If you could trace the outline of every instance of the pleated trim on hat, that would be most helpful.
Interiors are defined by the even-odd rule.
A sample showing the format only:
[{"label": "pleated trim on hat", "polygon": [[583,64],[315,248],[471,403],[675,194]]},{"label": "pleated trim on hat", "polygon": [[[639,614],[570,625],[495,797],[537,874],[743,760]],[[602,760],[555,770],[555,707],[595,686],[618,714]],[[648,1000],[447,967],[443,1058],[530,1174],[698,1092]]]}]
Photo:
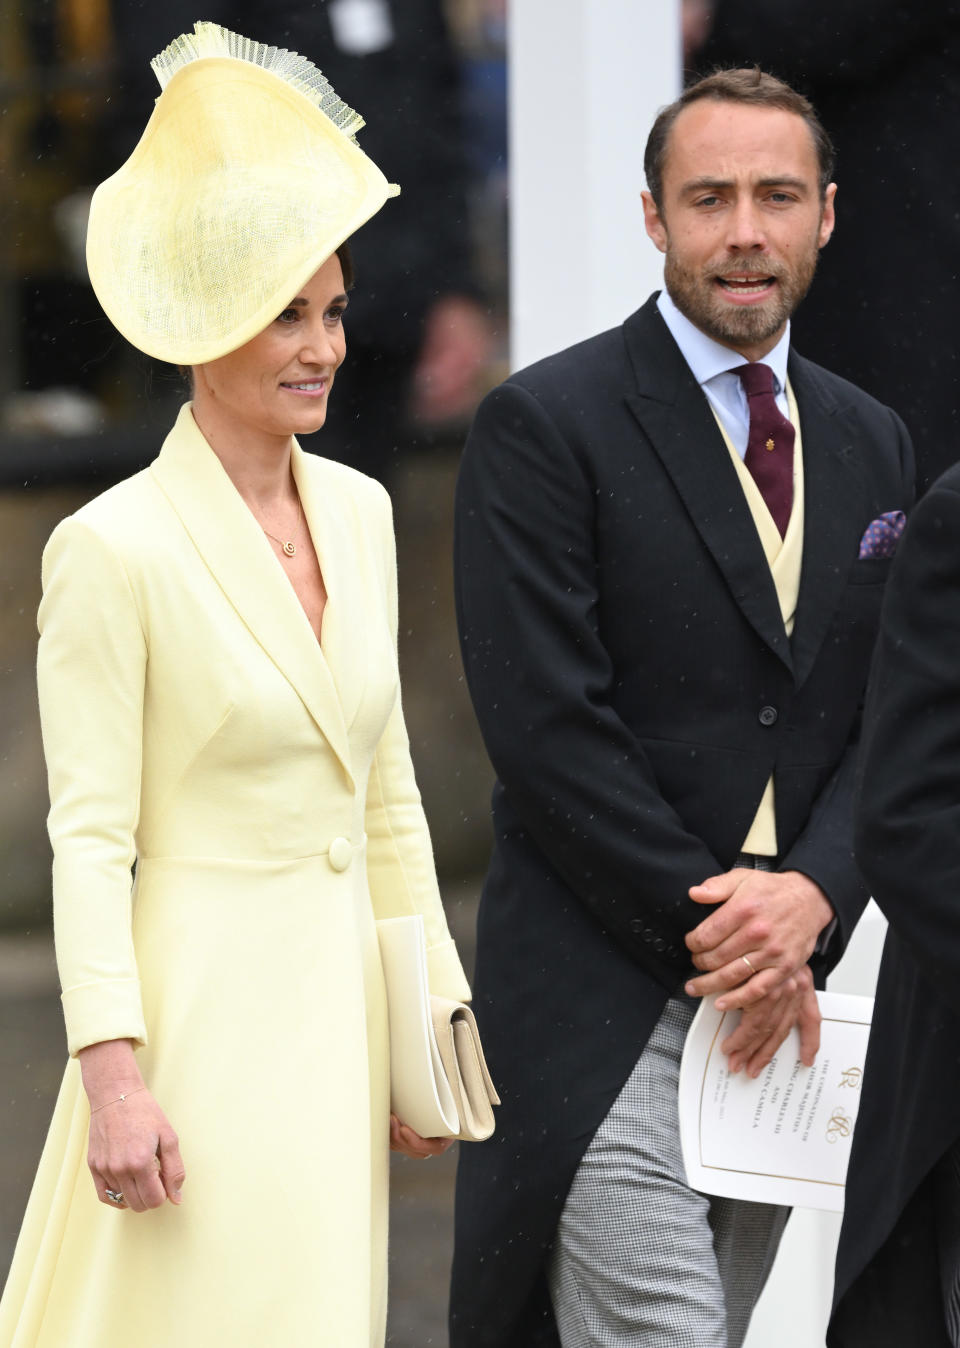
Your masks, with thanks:
[{"label": "pleated trim on hat", "polygon": [[277,76],[304,95],[329,118],[342,133],[352,139],[365,124],[364,119],[338,96],[325,76],[311,61],[295,52],[257,42],[211,22],[199,21],[194,24],[194,32],[180,35],[152,60],[151,65],[163,90],[178,71],[194,61],[210,58],[227,58],[240,60],[259,67]]}]

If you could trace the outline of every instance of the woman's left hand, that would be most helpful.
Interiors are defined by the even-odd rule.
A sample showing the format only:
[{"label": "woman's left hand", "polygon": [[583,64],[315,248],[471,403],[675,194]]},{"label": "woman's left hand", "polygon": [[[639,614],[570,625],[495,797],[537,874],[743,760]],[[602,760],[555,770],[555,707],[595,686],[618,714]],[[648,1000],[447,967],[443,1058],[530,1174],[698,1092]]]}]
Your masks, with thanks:
[{"label": "woman's left hand", "polygon": [[400,1121],[396,1115],[390,1114],[390,1149],[401,1153],[412,1159],[428,1159],[433,1156],[439,1155],[449,1149],[453,1142],[454,1138],[424,1138],[413,1129]]}]

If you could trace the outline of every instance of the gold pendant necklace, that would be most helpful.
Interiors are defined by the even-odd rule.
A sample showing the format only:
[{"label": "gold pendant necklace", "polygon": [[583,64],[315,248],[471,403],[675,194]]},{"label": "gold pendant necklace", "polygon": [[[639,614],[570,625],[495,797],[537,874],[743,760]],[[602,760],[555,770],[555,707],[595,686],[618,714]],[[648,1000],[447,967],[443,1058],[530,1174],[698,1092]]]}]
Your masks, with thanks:
[{"label": "gold pendant necklace", "polygon": [[[285,555],[289,557],[295,556],[297,551],[297,545],[291,540],[284,541],[271,533],[261,524],[261,527],[266,536],[279,545]],[[298,495],[298,516],[296,530],[298,533],[302,515],[302,508],[300,500]]]}]

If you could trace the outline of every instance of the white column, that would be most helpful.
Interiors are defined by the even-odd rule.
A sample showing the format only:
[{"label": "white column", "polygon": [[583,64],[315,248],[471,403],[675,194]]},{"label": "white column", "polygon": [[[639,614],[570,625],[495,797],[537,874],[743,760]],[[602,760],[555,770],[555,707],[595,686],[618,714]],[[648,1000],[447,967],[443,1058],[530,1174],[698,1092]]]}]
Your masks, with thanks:
[{"label": "white column", "polygon": [[621,322],[662,282],[661,257],[644,233],[640,194],[643,187],[643,148],[656,111],[679,95],[681,80],[679,0],[513,0],[509,3],[511,299],[511,363],[514,369]]}]

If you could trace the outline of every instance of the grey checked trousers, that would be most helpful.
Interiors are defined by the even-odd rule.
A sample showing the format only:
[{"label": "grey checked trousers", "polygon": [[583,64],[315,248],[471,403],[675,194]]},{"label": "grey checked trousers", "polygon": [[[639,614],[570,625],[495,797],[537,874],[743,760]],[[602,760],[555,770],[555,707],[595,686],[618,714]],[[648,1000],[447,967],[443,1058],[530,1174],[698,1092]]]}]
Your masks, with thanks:
[{"label": "grey checked trousers", "polygon": [[677,1098],[679,1064],[685,1036],[698,1003],[683,996],[669,1001],[632,1073],[584,1155],[564,1206],[548,1271],[551,1294],[563,1348],[741,1348],[754,1306],[769,1274],[789,1209],[706,1196],[688,1188],[680,1150]]}]

